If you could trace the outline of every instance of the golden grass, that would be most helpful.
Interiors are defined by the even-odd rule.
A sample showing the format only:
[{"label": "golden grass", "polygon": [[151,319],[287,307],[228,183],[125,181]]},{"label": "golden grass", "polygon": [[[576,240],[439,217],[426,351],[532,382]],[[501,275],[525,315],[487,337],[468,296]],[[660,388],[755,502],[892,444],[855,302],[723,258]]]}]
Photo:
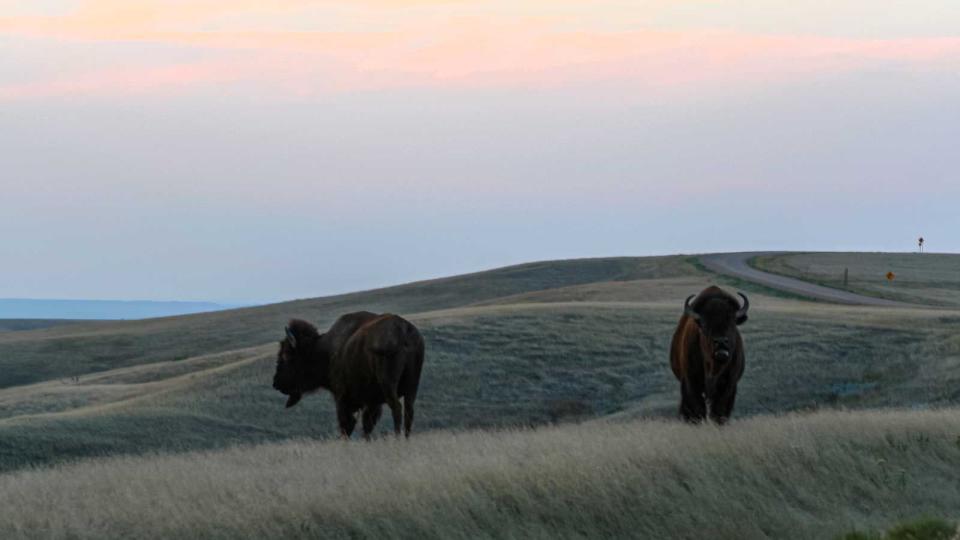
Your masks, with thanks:
[{"label": "golden grass", "polygon": [[477,432],[436,432],[405,440],[382,439],[372,443],[298,442],[186,454],[93,460],[49,469],[23,471],[0,476],[0,536],[7,538],[281,538],[425,538],[522,538],[625,537],[648,538],[825,538],[854,529],[876,529],[926,513],[955,519],[960,503],[960,410],[929,411],[822,412],[817,414],[751,418],[720,429],[654,421],[597,422],[527,431]]}]

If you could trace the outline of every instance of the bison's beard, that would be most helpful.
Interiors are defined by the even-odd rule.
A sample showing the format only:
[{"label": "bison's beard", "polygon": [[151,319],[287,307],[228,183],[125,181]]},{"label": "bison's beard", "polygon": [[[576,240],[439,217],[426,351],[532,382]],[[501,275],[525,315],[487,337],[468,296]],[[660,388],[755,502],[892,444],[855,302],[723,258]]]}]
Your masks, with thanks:
[{"label": "bison's beard", "polygon": [[295,393],[290,393],[288,399],[286,403],[285,408],[290,408],[297,404],[302,398],[303,394],[299,392],[293,392]]},{"label": "bison's beard", "polygon": [[285,395],[289,396],[286,404],[286,408],[294,406],[301,400],[303,395],[298,386],[285,378],[278,376],[274,376],[273,387],[281,393]]}]

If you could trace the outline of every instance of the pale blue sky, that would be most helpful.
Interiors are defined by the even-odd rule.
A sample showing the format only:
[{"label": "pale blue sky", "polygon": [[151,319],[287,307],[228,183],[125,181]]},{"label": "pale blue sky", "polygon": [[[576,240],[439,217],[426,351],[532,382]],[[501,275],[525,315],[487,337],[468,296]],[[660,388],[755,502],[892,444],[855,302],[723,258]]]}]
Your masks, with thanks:
[{"label": "pale blue sky", "polygon": [[[617,16],[616,2],[587,19],[561,19],[547,25],[532,15],[551,15],[546,4],[530,3],[519,28],[493,24],[514,17],[503,3],[492,3],[488,14],[459,19],[449,6],[394,12],[418,36],[432,16],[452,35],[439,52],[428,52],[388,36],[364,36],[361,16],[349,15],[355,34],[330,38],[322,30],[275,50],[283,35],[188,34],[171,36],[150,26],[115,35],[92,16],[68,23],[0,16],[0,98],[2,267],[1,297],[210,300],[239,303],[315,296],[542,259],[736,250],[911,250],[918,234],[926,235],[930,251],[959,251],[960,61],[957,11],[942,3],[895,3],[875,11],[863,2],[841,2],[836,11],[752,3],[692,2],[681,10],[664,1],[643,23]],[[499,36],[518,57],[497,50]],[[459,23],[469,39],[454,36]]]}]

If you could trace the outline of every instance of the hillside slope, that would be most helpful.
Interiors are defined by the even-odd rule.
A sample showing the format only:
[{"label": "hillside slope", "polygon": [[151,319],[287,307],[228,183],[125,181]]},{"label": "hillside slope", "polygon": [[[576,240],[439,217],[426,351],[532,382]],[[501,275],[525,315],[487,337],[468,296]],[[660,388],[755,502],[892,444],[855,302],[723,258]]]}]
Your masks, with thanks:
[{"label": "hillside slope", "polygon": [[[116,324],[102,323],[10,335],[5,342],[11,355],[0,357],[9,378],[18,368],[28,370],[30,383],[0,388],[0,471],[93,456],[191,450],[302,437],[327,438],[335,433],[331,399],[321,392],[290,411],[282,408],[283,398],[270,387],[277,339],[287,318],[295,315],[323,321],[346,309],[415,306],[426,311],[402,312],[423,330],[429,352],[414,430],[538,425],[608,416],[674,417],[677,404],[677,384],[667,366],[667,349],[683,298],[722,278],[703,273],[687,258],[669,257],[543,263],[326,299],[308,300],[236,312],[237,320],[220,314]],[[834,306],[770,296],[747,288],[752,300],[751,319],[743,329],[748,349],[748,368],[738,400],[737,416],[827,407],[928,406],[960,402],[960,315],[949,311],[917,309],[899,310]],[[252,346],[234,349],[210,336],[219,332],[244,336],[238,343],[253,342]],[[33,356],[16,357],[20,350],[33,351]],[[381,433],[391,428],[386,420],[379,425]],[[620,280],[581,282],[612,277]]]},{"label": "hillside slope", "polygon": [[408,314],[463,306],[511,295],[598,282],[614,282],[671,276],[696,275],[697,271],[686,257],[669,257],[589,259],[531,263],[488,271],[349,294],[210,313],[139,321],[87,323],[23,333],[0,333],[0,388],[148,363],[184,359],[200,355],[230,351],[263,344],[278,339],[287,320],[292,317],[301,317],[326,327],[340,314],[361,309]]}]

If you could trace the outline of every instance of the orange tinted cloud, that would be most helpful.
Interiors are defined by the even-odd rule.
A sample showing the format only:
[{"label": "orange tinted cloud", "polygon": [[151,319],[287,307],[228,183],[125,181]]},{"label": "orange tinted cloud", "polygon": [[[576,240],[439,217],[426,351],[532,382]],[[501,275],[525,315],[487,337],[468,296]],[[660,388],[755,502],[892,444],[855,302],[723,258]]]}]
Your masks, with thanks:
[{"label": "orange tinted cloud", "polygon": [[563,9],[510,9],[503,7],[479,11],[474,3],[424,1],[353,4],[288,0],[271,4],[267,11],[260,2],[180,1],[121,2],[97,0],[69,12],[0,18],[0,33],[41,37],[65,44],[77,40],[98,42],[121,48],[136,42],[169,44],[228,54],[230,61],[129,67],[106,65],[75,76],[50,80],[25,80],[0,87],[0,99],[18,99],[77,94],[109,95],[185,89],[195,86],[251,81],[297,95],[412,86],[458,86],[561,85],[572,81],[613,80],[628,89],[673,87],[703,82],[753,84],[831,70],[855,69],[878,62],[923,63],[960,60],[960,38],[857,39],[815,36],[781,36],[705,30],[661,30],[605,31],[593,22],[580,29]]},{"label": "orange tinted cloud", "polygon": [[[45,9],[21,10],[14,16],[0,16],[0,32],[12,32],[27,35],[66,38],[97,39],[154,39],[170,32],[202,32],[253,29],[260,31],[283,31],[305,26],[362,30],[371,26],[397,26],[396,10],[451,6],[462,2],[450,0],[377,0],[323,1],[275,0],[268,3],[256,0],[87,0],[73,3],[60,10]],[[4,1],[0,0],[0,13],[4,13]]]}]

